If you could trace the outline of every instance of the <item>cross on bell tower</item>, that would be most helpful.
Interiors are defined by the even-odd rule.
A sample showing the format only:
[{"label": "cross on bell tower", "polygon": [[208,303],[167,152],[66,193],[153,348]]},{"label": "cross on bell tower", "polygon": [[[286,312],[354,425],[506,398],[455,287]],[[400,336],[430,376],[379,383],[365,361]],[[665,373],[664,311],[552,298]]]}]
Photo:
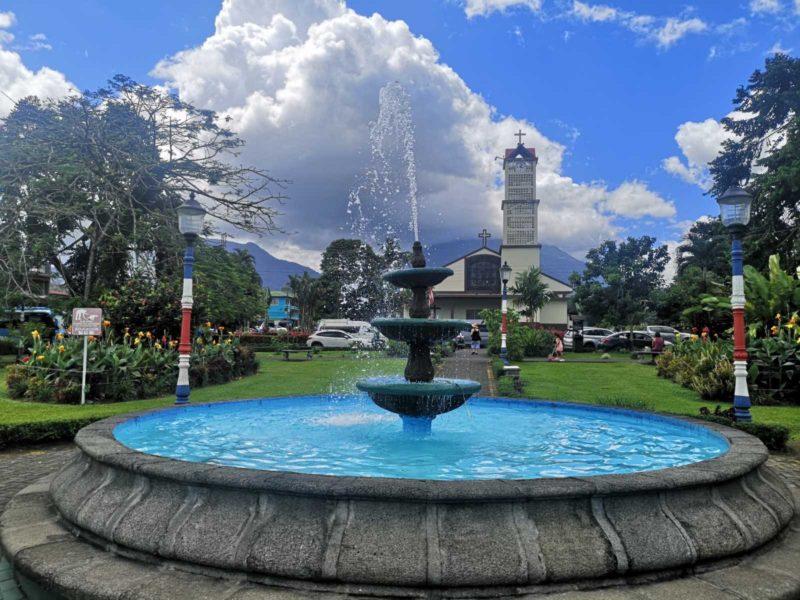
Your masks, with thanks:
[{"label": "cross on bell tower", "polygon": [[488,232],[486,228],[484,228],[481,233],[478,234],[478,237],[482,239],[482,247],[487,247],[488,242],[488,238],[492,237],[492,235]]},{"label": "cross on bell tower", "polygon": [[517,133],[514,134],[514,136],[518,137],[518,144],[522,144],[522,137],[526,135],[526,133],[522,132],[521,128]]}]

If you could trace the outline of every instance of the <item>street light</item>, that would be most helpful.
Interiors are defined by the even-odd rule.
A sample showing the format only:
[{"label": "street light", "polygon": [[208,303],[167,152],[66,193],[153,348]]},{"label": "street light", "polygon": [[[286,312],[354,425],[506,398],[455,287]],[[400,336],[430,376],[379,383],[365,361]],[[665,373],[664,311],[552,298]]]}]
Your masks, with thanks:
[{"label": "street light", "polygon": [[718,200],[722,222],[730,231],[732,239],[732,290],[731,301],[734,331],[734,374],[735,380],[734,403],[734,413],[736,421],[751,421],[750,403],[747,381],[747,363],[748,355],[746,350],[744,309],[745,303],[743,272],[743,254],[741,236],[750,219],[752,196],[740,187],[730,187]]},{"label": "street light", "polygon": [[502,316],[501,327],[501,338],[500,357],[504,364],[509,364],[507,357],[507,284],[510,278],[512,272],[512,268],[505,261],[499,269],[502,285],[502,295],[501,312]]},{"label": "street light", "polygon": [[191,333],[191,318],[193,302],[192,284],[194,257],[194,248],[197,238],[201,234],[206,211],[195,198],[195,193],[191,192],[188,199],[177,208],[179,230],[186,240],[186,248],[184,258],[183,289],[181,301],[182,320],[181,325],[181,334],[179,346],[179,369],[176,390],[176,405],[188,404],[190,392],[189,370],[192,346]]}]

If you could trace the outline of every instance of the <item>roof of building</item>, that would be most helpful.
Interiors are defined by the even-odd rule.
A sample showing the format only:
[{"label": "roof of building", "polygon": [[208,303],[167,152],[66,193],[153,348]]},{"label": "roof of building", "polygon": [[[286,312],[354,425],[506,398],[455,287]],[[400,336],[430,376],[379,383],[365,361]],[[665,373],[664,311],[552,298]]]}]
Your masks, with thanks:
[{"label": "roof of building", "polygon": [[[542,272],[549,277],[569,286],[569,278],[573,272],[582,273],[585,267],[585,263],[553,245],[542,244],[540,248],[540,267]],[[475,242],[471,239],[462,239],[432,245],[426,249],[426,255],[428,259],[428,264],[432,266],[445,266],[462,259],[483,249],[482,245],[475,248]],[[500,246],[499,240],[489,239],[487,249],[497,253]]]},{"label": "roof of building", "polygon": [[535,148],[527,148],[521,143],[514,148],[509,148],[505,149],[504,157],[504,161],[514,158],[519,156],[526,160],[532,161],[536,161],[538,160],[535,153]]}]

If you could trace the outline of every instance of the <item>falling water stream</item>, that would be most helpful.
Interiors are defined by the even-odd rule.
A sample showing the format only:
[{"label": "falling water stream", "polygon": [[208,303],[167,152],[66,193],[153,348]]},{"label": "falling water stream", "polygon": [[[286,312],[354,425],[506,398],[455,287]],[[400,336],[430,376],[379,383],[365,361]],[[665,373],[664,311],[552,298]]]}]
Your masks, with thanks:
[{"label": "falling water stream", "polygon": [[370,125],[370,160],[364,171],[358,176],[356,184],[349,194],[347,211],[354,231],[361,239],[370,240],[377,238],[382,240],[389,236],[401,237],[394,227],[396,223],[408,222],[414,241],[419,240],[418,210],[414,128],[409,94],[399,82],[390,82],[381,89],[379,95],[379,112],[377,118]]}]

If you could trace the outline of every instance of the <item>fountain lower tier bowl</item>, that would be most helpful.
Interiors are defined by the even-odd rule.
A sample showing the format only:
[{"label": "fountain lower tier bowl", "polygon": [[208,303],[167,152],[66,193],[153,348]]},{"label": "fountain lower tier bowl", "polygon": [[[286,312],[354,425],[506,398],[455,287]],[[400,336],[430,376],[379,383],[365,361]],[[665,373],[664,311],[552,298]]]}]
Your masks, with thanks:
[{"label": "fountain lower tier bowl", "polygon": [[452,340],[459,332],[470,329],[471,323],[467,321],[448,319],[398,318],[379,318],[372,321],[372,325],[389,338],[396,341],[401,341],[410,343],[420,341],[438,342]]},{"label": "fountain lower tier bowl", "polygon": [[471,380],[451,379],[435,379],[429,382],[408,382],[399,377],[377,377],[359,381],[356,385],[359,390],[367,393],[375,404],[385,410],[407,417],[426,419],[431,419],[460,407],[473,395],[481,389],[480,383]]},{"label": "fountain lower tier bowl", "polygon": [[[175,582],[214,578],[218,590],[191,597],[222,597],[243,580],[262,593],[248,592],[247,598],[302,597],[306,591],[381,597],[493,597],[521,594],[542,595],[579,586],[600,588],[713,568],[773,540],[788,524],[795,510],[787,486],[764,464],[769,454],[760,441],[744,432],[711,423],[624,410],[525,400],[472,398],[465,408],[438,416],[433,435],[423,438],[406,436],[398,419],[359,396],[284,398],[190,406],[108,419],[83,428],[75,438],[79,453],[47,484],[10,503],[0,523],[0,544],[15,573],[68,598],[166,597],[137,589],[150,583],[147,568]],[[134,587],[123,595],[123,582]]]},{"label": "fountain lower tier bowl", "polygon": [[395,286],[406,289],[421,288],[428,288],[437,285],[455,273],[451,269],[442,267],[415,267],[386,272],[383,276],[383,279]]}]

